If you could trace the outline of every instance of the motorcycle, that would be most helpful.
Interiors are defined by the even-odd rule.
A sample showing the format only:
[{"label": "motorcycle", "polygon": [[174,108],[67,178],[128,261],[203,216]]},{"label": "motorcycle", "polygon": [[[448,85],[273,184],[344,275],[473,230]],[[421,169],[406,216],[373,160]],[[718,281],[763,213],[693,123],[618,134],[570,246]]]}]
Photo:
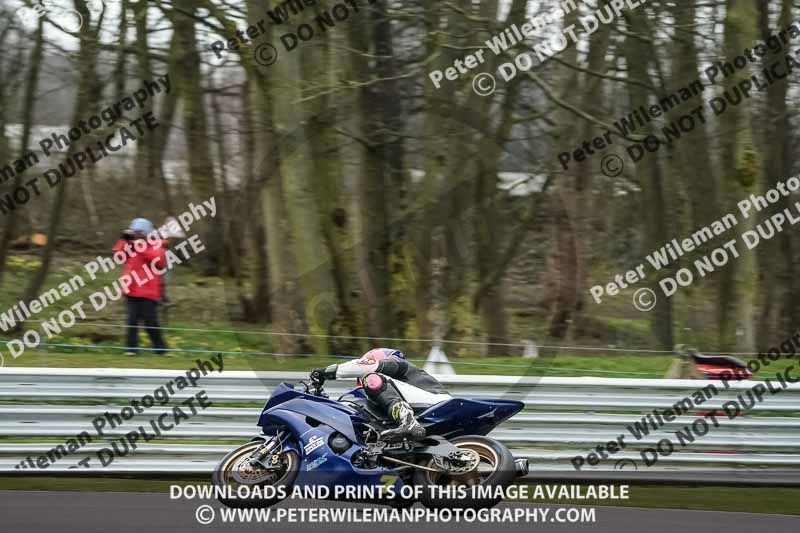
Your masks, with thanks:
[{"label": "motorcycle", "polygon": [[[385,412],[370,403],[360,387],[346,393],[337,400],[329,399],[321,384],[300,382],[302,390],[288,383],[277,385],[262,411],[258,423],[263,433],[227,454],[216,467],[212,479],[222,503],[230,507],[246,508],[271,506],[285,498],[296,488],[332,487],[365,488],[347,495],[327,498],[386,504],[396,507],[407,507],[419,501],[428,508],[490,508],[501,501],[503,491],[515,478],[528,475],[528,459],[515,459],[505,445],[486,436],[491,430],[517,413],[525,406],[522,402],[510,400],[474,400],[453,398],[428,407],[419,408],[417,418],[426,430],[426,437],[418,441],[385,442],[380,437],[381,431],[395,425]],[[235,490],[244,485],[248,490],[255,487],[272,487],[271,493],[249,498],[232,498],[225,487]],[[367,489],[393,487],[379,496],[363,496],[375,492]],[[462,487],[463,493],[451,489]]]},{"label": "motorcycle", "polygon": [[706,355],[701,353],[694,348],[678,344],[675,348],[675,353],[683,360],[688,362],[692,367],[689,376],[697,379],[718,380],[725,379],[729,381],[734,379],[738,381],[752,379],[752,373],[748,367],[746,362],[734,356],[717,354],[713,355]]}]

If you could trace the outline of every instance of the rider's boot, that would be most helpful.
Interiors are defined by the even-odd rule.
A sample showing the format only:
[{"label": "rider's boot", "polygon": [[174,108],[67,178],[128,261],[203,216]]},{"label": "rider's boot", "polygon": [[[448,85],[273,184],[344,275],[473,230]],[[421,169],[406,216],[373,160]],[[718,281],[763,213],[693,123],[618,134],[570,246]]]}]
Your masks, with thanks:
[{"label": "rider's boot", "polygon": [[401,441],[404,437],[414,441],[423,439],[426,435],[426,431],[416,419],[412,408],[406,401],[395,401],[391,407],[390,412],[393,419],[398,423],[398,427],[381,432],[381,439],[387,442],[396,442]]}]

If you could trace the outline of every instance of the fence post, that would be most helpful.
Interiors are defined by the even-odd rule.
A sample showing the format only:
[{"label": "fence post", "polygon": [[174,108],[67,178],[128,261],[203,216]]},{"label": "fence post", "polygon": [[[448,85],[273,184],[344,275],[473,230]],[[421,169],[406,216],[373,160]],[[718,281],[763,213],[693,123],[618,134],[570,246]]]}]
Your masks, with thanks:
[{"label": "fence post", "polygon": [[446,355],[438,344],[434,344],[429,354],[424,366],[424,370],[430,374],[449,375],[455,375],[456,373],[453,367],[450,363]]},{"label": "fence post", "polygon": [[525,359],[534,359],[538,358],[538,348],[534,341],[530,340],[525,341],[525,347],[523,357]]}]

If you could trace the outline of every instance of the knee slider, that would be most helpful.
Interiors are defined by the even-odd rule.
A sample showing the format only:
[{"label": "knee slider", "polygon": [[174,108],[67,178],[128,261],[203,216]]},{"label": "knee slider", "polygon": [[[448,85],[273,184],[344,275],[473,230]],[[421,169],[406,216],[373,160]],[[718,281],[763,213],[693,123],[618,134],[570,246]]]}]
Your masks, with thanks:
[{"label": "knee slider", "polygon": [[381,375],[374,373],[364,376],[364,388],[367,396],[374,397],[378,395],[386,389],[386,381]]}]

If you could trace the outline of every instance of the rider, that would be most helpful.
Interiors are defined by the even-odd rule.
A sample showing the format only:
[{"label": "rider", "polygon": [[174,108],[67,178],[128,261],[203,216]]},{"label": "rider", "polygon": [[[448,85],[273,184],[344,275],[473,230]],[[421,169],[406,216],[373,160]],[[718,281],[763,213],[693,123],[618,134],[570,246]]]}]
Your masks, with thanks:
[{"label": "rider", "polygon": [[430,405],[450,398],[442,384],[426,372],[409,362],[401,351],[387,348],[377,348],[367,352],[359,359],[312,370],[310,376],[313,382],[321,384],[330,379],[358,378],[369,400],[387,411],[398,424],[397,428],[386,430],[381,433],[381,438],[386,441],[397,441],[409,436],[412,440],[419,440],[425,437],[425,430],[415,418],[413,408],[407,401]]}]

